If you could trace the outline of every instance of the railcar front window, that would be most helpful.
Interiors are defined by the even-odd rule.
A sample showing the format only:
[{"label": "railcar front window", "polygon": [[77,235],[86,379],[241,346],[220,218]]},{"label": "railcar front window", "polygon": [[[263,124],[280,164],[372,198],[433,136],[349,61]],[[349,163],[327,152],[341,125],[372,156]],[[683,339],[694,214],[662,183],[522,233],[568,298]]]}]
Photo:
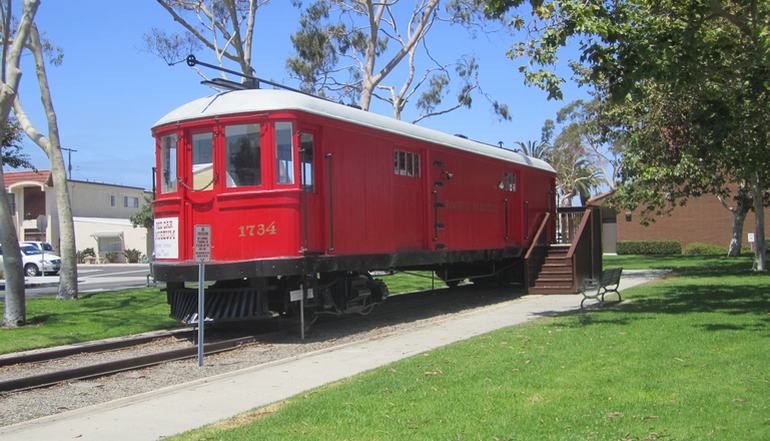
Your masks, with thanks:
[{"label": "railcar front window", "polygon": [[294,179],[292,128],[292,123],[286,122],[276,122],[275,127],[276,157],[276,175],[278,184],[294,184]]},{"label": "railcar front window", "polygon": [[169,193],[177,191],[177,138],[176,134],[173,134],[161,137],[161,193]]},{"label": "railcar front window", "polygon": [[198,133],[192,135],[192,187],[193,191],[211,190],[213,187],[214,176],[212,154],[212,146],[213,134],[209,132],[207,133]]},{"label": "railcar front window", "polygon": [[313,135],[308,133],[301,133],[299,137],[300,143],[300,154],[302,170],[302,185],[305,190],[309,192],[314,192],[313,162],[314,154],[314,142]]},{"label": "railcar front window", "polygon": [[261,128],[260,124],[231,125],[225,128],[227,167],[227,187],[257,186],[261,184],[261,173],[260,148]]}]

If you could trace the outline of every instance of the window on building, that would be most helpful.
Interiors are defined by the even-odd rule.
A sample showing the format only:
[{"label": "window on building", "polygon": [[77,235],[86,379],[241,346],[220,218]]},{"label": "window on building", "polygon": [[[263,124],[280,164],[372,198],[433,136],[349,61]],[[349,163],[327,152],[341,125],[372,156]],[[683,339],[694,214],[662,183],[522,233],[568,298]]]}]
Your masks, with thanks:
[{"label": "window on building", "polygon": [[117,206],[116,205],[116,196],[114,195],[110,195],[109,198],[109,203],[111,207]]},{"label": "window on building", "polygon": [[124,196],[123,199],[123,206],[126,208],[130,207],[129,206],[129,198],[128,196]]},{"label": "window on building", "polygon": [[276,182],[279,184],[290,184],[294,183],[293,148],[293,140],[292,123],[288,122],[275,122],[276,161]]},{"label": "window on building", "polygon": [[226,164],[227,178],[227,187],[257,186],[261,184],[261,161],[260,157],[261,151],[260,147],[261,129],[260,124],[229,125],[225,129],[227,166]]},{"label": "window on building", "polygon": [[421,169],[420,156],[418,153],[394,150],[394,174],[401,176],[416,177],[421,177]]},{"label": "window on building", "polygon": [[16,210],[15,199],[15,194],[13,193],[7,193],[7,197],[9,206],[10,207],[11,215],[14,215]]},{"label": "window on building", "polygon": [[198,133],[192,135],[192,168],[191,172],[192,178],[192,187],[193,191],[210,190],[213,188],[214,175],[213,166],[213,134],[209,132],[207,133]]},{"label": "window on building", "polygon": [[139,198],[137,197],[133,197],[133,208],[139,208]]},{"label": "window on building", "polygon": [[512,192],[516,192],[516,174],[511,172],[504,172],[502,181],[499,184],[499,188],[504,191]]},{"label": "window on building", "polygon": [[166,193],[175,192],[177,189],[177,140],[176,133],[161,137],[161,193]]},{"label": "window on building", "polygon": [[300,153],[302,172],[302,185],[305,190],[309,192],[314,192],[314,175],[313,170],[314,148],[314,139],[312,134],[306,133],[300,133],[299,137],[300,147]]},{"label": "window on building", "polygon": [[97,240],[98,245],[98,249],[99,253],[116,252],[118,253],[123,251],[122,240],[118,237],[102,237]]}]

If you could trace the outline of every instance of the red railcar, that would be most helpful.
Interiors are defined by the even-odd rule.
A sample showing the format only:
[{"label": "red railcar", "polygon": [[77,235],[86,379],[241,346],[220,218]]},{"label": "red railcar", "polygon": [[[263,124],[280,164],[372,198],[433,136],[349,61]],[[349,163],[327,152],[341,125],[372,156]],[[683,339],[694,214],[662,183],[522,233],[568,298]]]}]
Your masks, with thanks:
[{"label": "red railcar", "polygon": [[[153,128],[157,152],[157,197],[153,207],[155,219],[154,278],[166,282],[173,316],[184,321],[195,321],[196,295],[183,284],[198,278],[193,253],[193,227],[198,224],[211,225],[212,261],[206,268],[207,280],[216,282],[207,289],[207,318],[218,320],[261,317],[294,312],[292,296],[304,279],[313,289],[305,306],[321,313],[365,312],[388,295],[385,285],[368,274],[372,270],[430,269],[451,285],[465,277],[482,283],[510,281],[546,211],[554,214],[554,170],[545,162],[489,145],[450,135],[291,91],[258,89],[227,92],[193,101],[162,117]],[[548,241],[553,241],[554,227],[547,228]]]}]

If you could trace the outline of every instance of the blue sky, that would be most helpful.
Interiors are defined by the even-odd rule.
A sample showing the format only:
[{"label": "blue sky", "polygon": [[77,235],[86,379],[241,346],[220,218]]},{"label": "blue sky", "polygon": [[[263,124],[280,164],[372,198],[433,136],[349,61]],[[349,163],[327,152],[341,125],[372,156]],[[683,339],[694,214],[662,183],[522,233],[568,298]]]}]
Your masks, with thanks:
[{"label": "blue sky", "polygon": [[[127,2],[96,0],[60,1],[42,1],[37,18],[38,26],[51,41],[64,50],[63,65],[48,67],[48,73],[63,146],[78,150],[72,157],[74,179],[106,182],[150,188],[154,154],[150,128],[161,116],[178,106],[194,99],[211,94],[212,90],[199,84],[200,77],[183,63],[170,67],[159,58],[144,49],[142,37],[152,26],[174,32],[178,27],[156,2],[150,0]],[[494,143],[502,140],[509,148],[518,140],[538,139],[543,120],[554,117],[557,110],[567,102],[585,96],[585,91],[569,83],[564,90],[565,102],[548,101],[545,92],[524,85],[522,76],[516,70],[517,64],[505,57],[505,51],[516,38],[504,32],[481,33],[472,38],[463,30],[456,28],[436,27],[429,36],[431,51],[436,58],[448,61],[463,55],[475,55],[480,63],[482,86],[487,93],[509,105],[513,118],[511,122],[499,121],[483,98],[477,96],[471,109],[463,109],[444,116],[424,120],[421,125],[451,133],[462,133],[472,138]],[[296,30],[299,13],[287,0],[275,0],[259,12],[256,21],[253,61],[258,76],[297,86],[285,68],[285,59],[293,53],[289,37]],[[46,130],[31,57],[26,55],[22,65],[23,75],[20,96],[27,112],[40,130]],[[49,168],[47,159],[39,148],[30,142],[25,142],[25,149],[39,169]],[[213,56],[202,50],[196,54],[200,60],[214,62]],[[390,108],[376,105],[373,110],[390,116]]]}]

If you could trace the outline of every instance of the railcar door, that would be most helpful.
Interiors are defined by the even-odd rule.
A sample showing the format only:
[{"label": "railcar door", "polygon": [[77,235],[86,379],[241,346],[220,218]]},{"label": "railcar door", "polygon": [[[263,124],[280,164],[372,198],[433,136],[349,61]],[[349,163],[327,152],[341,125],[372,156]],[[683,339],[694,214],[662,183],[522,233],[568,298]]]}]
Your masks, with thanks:
[{"label": "railcar door", "polygon": [[424,176],[422,161],[423,154],[421,150],[414,149],[397,145],[393,150],[393,203],[396,208],[393,212],[393,221],[394,229],[393,240],[396,251],[411,251],[423,249],[424,214],[422,198],[423,174]]},{"label": "railcar door", "polygon": [[322,212],[323,206],[319,193],[320,182],[317,171],[320,158],[320,143],[319,130],[308,126],[301,126],[298,132],[298,140],[300,163],[301,186],[303,191],[301,212],[302,246],[304,252],[313,254],[318,253],[323,253],[324,248],[323,239],[323,231],[324,217]]},{"label": "railcar door", "polygon": [[[192,244],[192,238],[193,224],[213,224],[214,213],[215,209],[214,191],[217,175],[214,162],[215,129],[211,127],[187,130],[182,139],[184,151],[183,160],[183,168],[179,178],[180,190],[185,196],[183,231],[189,232],[185,243]],[[192,250],[186,248],[181,255],[191,257]]]}]

